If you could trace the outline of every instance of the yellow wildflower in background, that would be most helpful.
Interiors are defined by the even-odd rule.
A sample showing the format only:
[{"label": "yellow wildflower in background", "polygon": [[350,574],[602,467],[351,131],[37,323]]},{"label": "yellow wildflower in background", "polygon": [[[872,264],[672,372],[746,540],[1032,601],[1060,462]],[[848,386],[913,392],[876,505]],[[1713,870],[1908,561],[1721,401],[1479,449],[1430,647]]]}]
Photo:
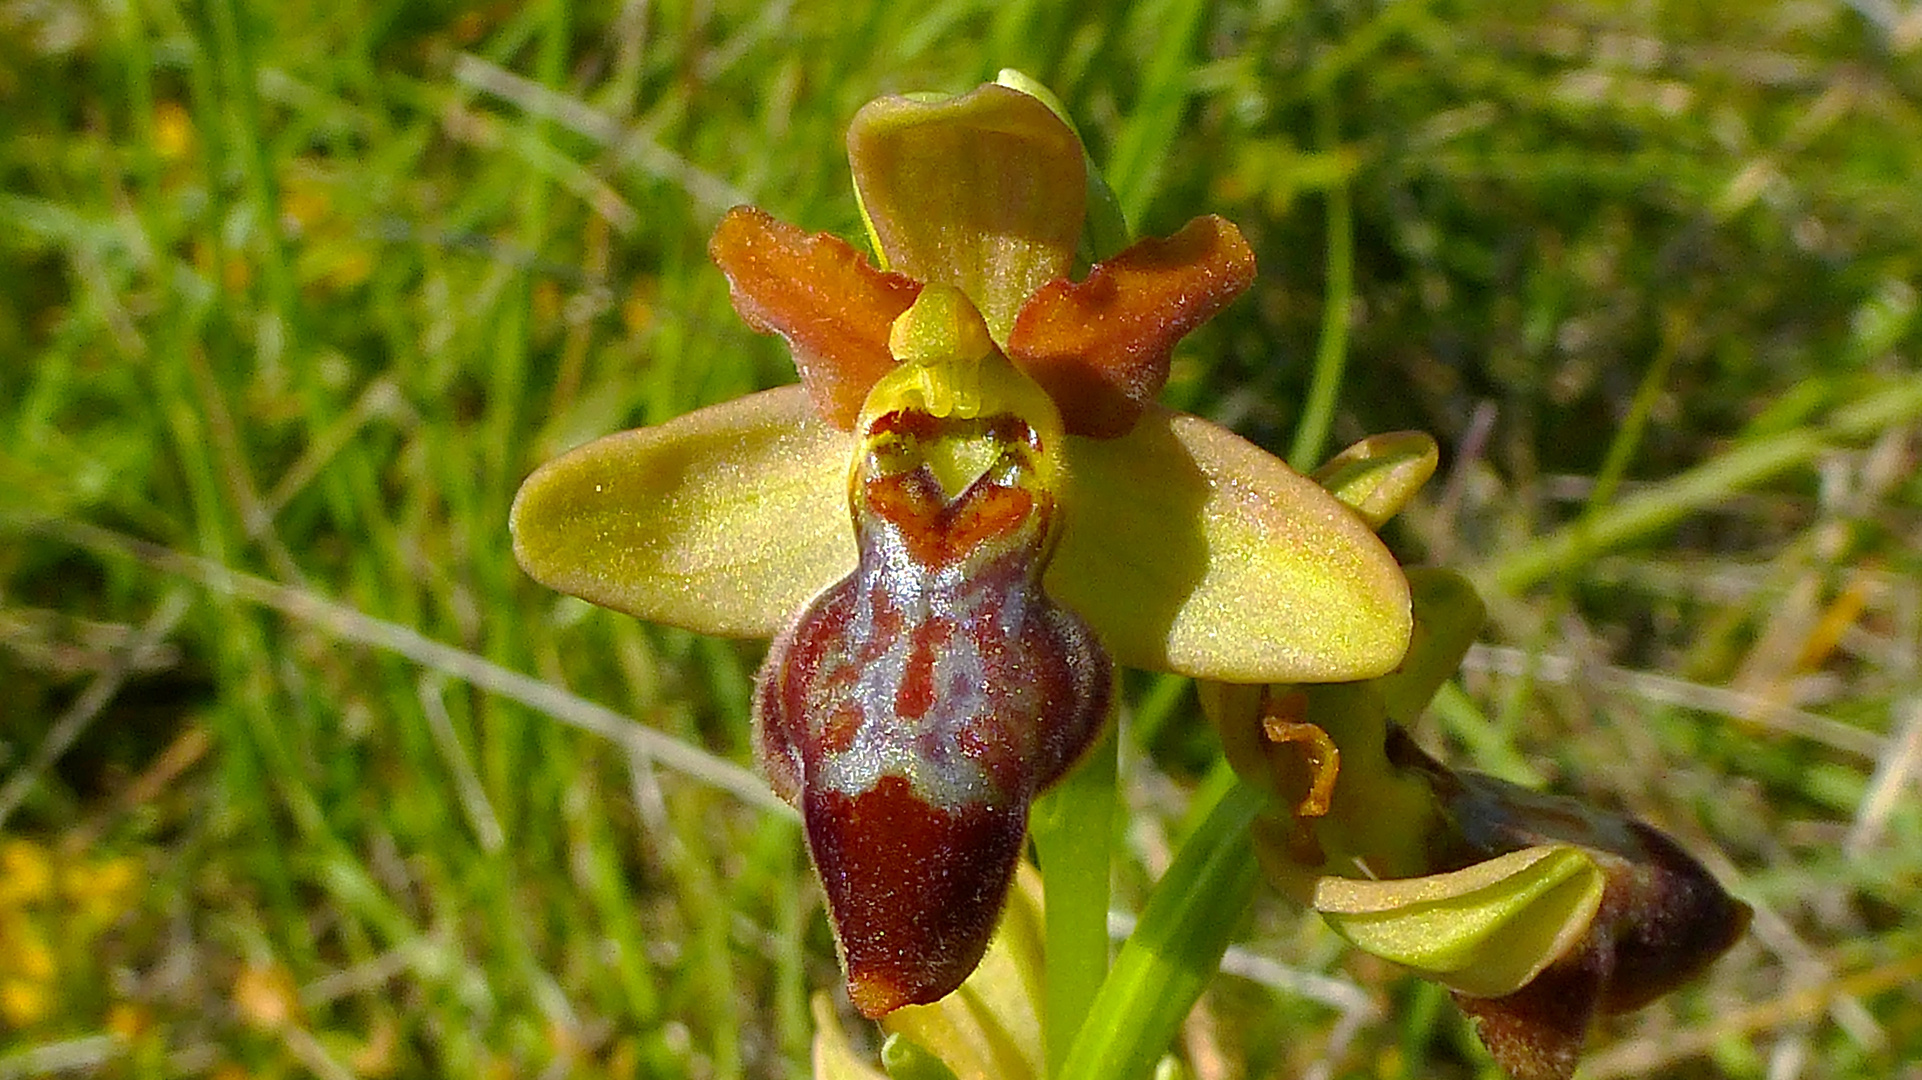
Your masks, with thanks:
[{"label": "yellow wildflower in background", "polygon": [[0,1023],[16,1030],[34,1027],[54,1017],[63,1005],[63,989],[76,982],[71,965],[63,973],[62,960],[93,956],[97,940],[137,901],[138,861],[133,856],[117,855],[93,858],[55,853],[44,844],[22,838],[0,840]]}]

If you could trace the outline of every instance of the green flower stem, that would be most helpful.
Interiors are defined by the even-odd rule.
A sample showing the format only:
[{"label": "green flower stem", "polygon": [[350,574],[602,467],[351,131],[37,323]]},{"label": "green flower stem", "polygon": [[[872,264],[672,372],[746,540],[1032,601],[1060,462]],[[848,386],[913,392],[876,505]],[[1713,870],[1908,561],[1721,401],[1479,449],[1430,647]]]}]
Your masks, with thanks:
[{"label": "green flower stem", "polygon": [[1252,898],[1258,875],[1248,826],[1267,801],[1265,794],[1238,781],[1224,764],[1196,797],[1197,812],[1206,814],[1181,845],[1174,862],[1154,890],[1135,930],[1122,948],[1060,1070],[1058,1080],[1122,1080],[1150,1076],[1186,1015],[1217,971],[1220,959]]},{"label": "green flower stem", "polygon": [[[1340,177],[1327,187],[1326,283],[1324,305],[1313,378],[1288,457],[1289,464],[1298,471],[1308,472],[1318,465],[1325,445],[1345,367],[1350,316],[1354,295],[1354,227],[1350,192],[1346,177]],[[1334,153],[1340,138],[1333,103],[1325,94],[1317,101],[1316,116],[1319,149],[1324,153]]]},{"label": "green flower stem", "polygon": [[1115,810],[1118,738],[1111,729],[1074,771],[1035,806],[1030,822],[1044,883],[1045,951],[1047,970],[1043,1024],[1049,1075],[1056,1074],[1108,971],[1107,910],[1109,906],[1111,851]]},{"label": "green flower stem", "polygon": [[[1413,877],[1430,872],[1428,845],[1448,832],[1449,824],[1439,816],[1429,782],[1422,774],[1396,767],[1385,754],[1387,723],[1377,694],[1370,685],[1351,683],[1310,687],[1310,713],[1340,750],[1339,781],[1329,815],[1321,820],[1316,832],[1331,859],[1356,859],[1382,877]],[[1344,864],[1321,871],[1341,875],[1355,872]]]}]

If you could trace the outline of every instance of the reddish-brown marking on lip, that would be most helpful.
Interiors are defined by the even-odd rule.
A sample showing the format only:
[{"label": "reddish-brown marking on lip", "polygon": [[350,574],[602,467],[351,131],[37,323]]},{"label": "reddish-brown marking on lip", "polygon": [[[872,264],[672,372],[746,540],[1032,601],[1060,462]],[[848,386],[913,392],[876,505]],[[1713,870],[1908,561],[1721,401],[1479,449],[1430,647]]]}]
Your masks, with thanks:
[{"label": "reddish-brown marking on lip", "polygon": [[881,435],[897,435],[920,439],[932,439],[941,434],[945,426],[944,421],[918,409],[899,409],[878,416],[868,425],[866,436],[871,439]]},{"label": "reddish-brown marking on lip", "polygon": [[980,491],[978,496],[966,499],[952,509],[944,531],[948,558],[952,559],[956,553],[975,549],[1014,532],[1033,512],[1034,500],[1030,493],[1016,488],[990,487]]},{"label": "reddish-brown marking on lip", "polygon": [[[901,472],[874,472],[862,481],[864,499],[877,518],[894,526],[912,561],[932,571],[948,567],[1019,531],[1038,509],[1034,494],[1026,488],[982,478],[950,499],[928,469],[918,466]],[[983,420],[938,419],[920,411],[903,409],[878,416],[868,427],[870,441],[886,436],[929,441],[944,437],[986,437],[1000,446],[1021,446],[1029,453],[1039,452],[1039,440],[1033,428],[1015,416],[999,415]]]},{"label": "reddish-brown marking on lip", "polygon": [[913,629],[910,635],[910,651],[895,705],[897,714],[907,719],[921,719],[935,707],[937,698],[935,672],[939,654],[952,646],[957,630],[954,620],[943,617],[936,617]]}]

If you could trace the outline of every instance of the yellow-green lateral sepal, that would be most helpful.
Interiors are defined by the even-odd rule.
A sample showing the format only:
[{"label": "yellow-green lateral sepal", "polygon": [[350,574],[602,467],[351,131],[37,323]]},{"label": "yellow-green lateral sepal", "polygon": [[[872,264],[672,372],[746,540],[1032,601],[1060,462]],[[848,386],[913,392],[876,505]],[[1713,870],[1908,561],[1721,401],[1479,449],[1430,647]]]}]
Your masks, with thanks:
[{"label": "yellow-green lateral sepal", "polygon": [[1314,472],[1312,478],[1361,515],[1373,528],[1378,528],[1395,515],[1432,476],[1439,462],[1438,448],[1433,438],[1424,432],[1397,432],[1371,436],[1345,449]]},{"label": "yellow-green lateral sepal", "polygon": [[1228,683],[1353,681],[1383,674],[1399,662],[1409,642],[1411,619],[1408,586],[1395,560],[1362,520],[1319,486],[1228,430],[1198,418],[1154,407],[1124,438],[1068,438],[1063,536],[1045,582],[1051,595],[1083,615],[1120,663]]},{"label": "yellow-green lateral sepal", "polygon": [[1545,845],[1520,850],[1455,872],[1410,879],[1370,881],[1328,877],[1317,882],[1313,906],[1340,935],[1364,951],[1408,967],[1458,992],[1479,997],[1499,997],[1518,990],[1579,942],[1589,928],[1602,899],[1605,875],[1588,854],[1571,845]]},{"label": "yellow-green lateral sepal", "polygon": [[722,636],[772,637],[820,590],[849,573],[857,558],[847,510],[847,473],[854,438],[819,421],[800,387],[789,386],[706,408],[661,425],[607,436],[548,462],[526,480],[516,498],[510,519],[516,557],[528,574],[549,587],[652,621]]},{"label": "yellow-green lateral sepal", "polygon": [[1041,101],[1017,90],[989,83],[963,96],[933,100],[889,96],[871,102],[856,115],[847,136],[856,192],[886,268],[924,282],[939,282],[960,288],[978,308],[997,342],[1005,343],[1019,308],[1042,284],[1069,274],[1082,229],[1085,201],[1083,150],[1072,130]]}]

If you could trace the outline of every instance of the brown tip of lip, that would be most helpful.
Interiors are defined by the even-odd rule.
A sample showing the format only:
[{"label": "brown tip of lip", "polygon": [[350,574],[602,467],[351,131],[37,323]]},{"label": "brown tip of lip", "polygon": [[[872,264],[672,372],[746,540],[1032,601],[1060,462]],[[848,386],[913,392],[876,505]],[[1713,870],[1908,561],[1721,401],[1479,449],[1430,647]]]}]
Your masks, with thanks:
[{"label": "brown tip of lip", "polygon": [[914,1004],[907,992],[884,972],[866,971],[850,971],[848,978],[848,993],[857,1010],[868,1019],[876,1019],[905,1005]]},{"label": "brown tip of lip", "polygon": [[1025,837],[1026,799],[995,807],[976,805],[950,809],[932,807],[915,796],[904,778],[884,776],[875,787],[852,798],[836,791],[809,791],[802,796],[811,850],[819,871],[846,968],[850,998],[863,1014],[874,1019],[902,1005],[930,1003],[953,991],[978,964],[991,937]]}]

